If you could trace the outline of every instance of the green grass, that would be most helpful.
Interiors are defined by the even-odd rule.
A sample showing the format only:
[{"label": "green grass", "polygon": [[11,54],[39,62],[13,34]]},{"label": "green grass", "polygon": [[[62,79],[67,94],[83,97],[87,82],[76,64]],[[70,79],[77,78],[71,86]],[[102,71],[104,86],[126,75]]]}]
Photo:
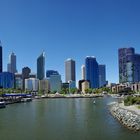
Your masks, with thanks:
[{"label": "green grass", "polygon": [[124,100],[124,105],[127,106],[136,104],[139,105],[140,103],[140,97],[137,97],[129,96],[125,99]]},{"label": "green grass", "polygon": [[140,109],[140,105],[136,108]]}]

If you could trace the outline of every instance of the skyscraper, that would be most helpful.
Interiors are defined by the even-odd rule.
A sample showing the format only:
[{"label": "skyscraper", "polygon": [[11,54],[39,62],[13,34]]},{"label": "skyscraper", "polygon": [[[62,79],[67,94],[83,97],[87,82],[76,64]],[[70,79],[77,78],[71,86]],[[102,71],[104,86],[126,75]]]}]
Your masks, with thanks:
[{"label": "skyscraper", "polygon": [[40,81],[41,80],[45,78],[45,53],[43,52],[37,59],[37,77]]},{"label": "skyscraper", "polygon": [[2,52],[2,45],[0,40],[0,74],[3,70],[3,65]]},{"label": "skyscraper", "polygon": [[28,79],[30,77],[31,69],[28,67],[24,67],[22,70],[22,75],[23,85],[23,89],[25,89],[25,79]]},{"label": "skyscraper", "polygon": [[87,79],[90,83],[90,88],[98,88],[99,86],[99,67],[95,57],[93,57],[87,56],[85,60],[85,67],[86,73],[85,71],[86,75],[86,81]]},{"label": "skyscraper", "polygon": [[81,68],[81,75],[82,77],[81,76],[82,80],[85,80],[85,65],[82,65]]},{"label": "skyscraper", "polygon": [[67,59],[65,62],[65,81],[67,82],[72,81],[76,81],[75,68],[75,61],[71,59]]},{"label": "skyscraper", "polygon": [[4,72],[0,73],[0,87],[3,88],[14,88],[14,81],[15,83],[14,74],[12,73],[7,72]]},{"label": "skyscraper", "polygon": [[121,83],[132,82],[130,83],[135,82],[139,82],[140,80],[140,54],[136,54],[135,51],[135,49],[133,48],[121,48],[118,50],[119,66],[119,82]]},{"label": "skyscraper", "polygon": [[58,71],[52,70],[47,70],[46,73],[46,77],[48,78],[52,75],[59,75]]},{"label": "skyscraper", "polygon": [[99,87],[102,87],[106,85],[106,66],[104,65],[99,65]]},{"label": "skyscraper", "polygon": [[47,70],[46,73],[47,80],[49,81],[49,85],[51,93],[52,92],[56,91],[60,92],[62,84],[61,77],[61,76],[58,71],[52,70]]},{"label": "skyscraper", "polygon": [[9,56],[9,62],[7,66],[7,71],[12,73],[16,73],[17,72],[16,63],[16,55],[12,52]]},{"label": "skyscraper", "polygon": [[49,80],[48,78],[50,86],[50,91],[53,92],[55,91],[60,92],[62,84],[61,77],[61,75],[57,74],[59,75],[50,75],[50,76]]}]

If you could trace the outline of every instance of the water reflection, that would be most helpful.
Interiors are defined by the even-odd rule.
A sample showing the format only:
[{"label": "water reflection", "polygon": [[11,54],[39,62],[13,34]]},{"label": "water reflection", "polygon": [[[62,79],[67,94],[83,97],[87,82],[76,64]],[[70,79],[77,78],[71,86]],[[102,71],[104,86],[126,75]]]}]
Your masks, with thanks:
[{"label": "water reflection", "polygon": [[121,126],[118,121],[111,116],[108,110],[107,104],[114,99],[106,97],[104,98],[100,98],[96,99],[96,104],[93,104],[93,99],[56,99],[36,100],[30,103],[20,104],[11,105],[4,109],[0,111],[0,136],[2,140],[26,140],[24,139],[31,140],[70,140],[103,140],[107,139],[112,140],[129,140],[136,139],[140,138],[140,133],[134,133]]}]

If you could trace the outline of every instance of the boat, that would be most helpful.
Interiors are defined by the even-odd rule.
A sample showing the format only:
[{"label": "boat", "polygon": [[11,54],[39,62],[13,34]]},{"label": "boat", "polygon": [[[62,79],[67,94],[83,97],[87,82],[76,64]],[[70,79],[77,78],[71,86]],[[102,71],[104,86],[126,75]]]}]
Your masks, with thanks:
[{"label": "boat", "polygon": [[0,108],[5,108],[6,106],[5,102],[3,101],[1,102],[0,103]]},{"label": "boat", "polygon": [[41,97],[40,96],[36,96],[33,98],[37,99],[41,99]]},{"label": "boat", "polygon": [[22,97],[21,102],[31,102],[32,100],[32,98],[23,98]]},{"label": "boat", "polygon": [[41,98],[47,98],[47,96],[46,95],[42,95]]},{"label": "boat", "polygon": [[96,102],[97,101],[93,100],[93,104],[96,104]]}]

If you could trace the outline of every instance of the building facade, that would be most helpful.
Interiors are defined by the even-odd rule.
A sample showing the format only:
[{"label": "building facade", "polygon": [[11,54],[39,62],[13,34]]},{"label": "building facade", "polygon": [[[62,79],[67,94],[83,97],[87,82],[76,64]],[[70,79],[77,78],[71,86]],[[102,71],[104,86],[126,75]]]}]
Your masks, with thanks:
[{"label": "building facade", "polygon": [[89,89],[90,87],[90,83],[89,82],[85,80],[86,81],[82,82],[82,93],[86,94],[84,93],[86,93],[86,89]]},{"label": "building facade", "polygon": [[27,90],[34,91],[38,91],[39,81],[38,79],[34,78],[28,78],[30,79],[25,79],[25,89]]},{"label": "building facade", "polygon": [[31,69],[29,67],[25,67],[23,68],[22,69],[22,75],[23,85],[23,89],[25,89],[25,79],[31,78],[30,77]]},{"label": "building facade", "polygon": [[140,82],[136,83],[131,84],[131,90],[137,93],[140,93]]},{"label": "building facade", "polygon": [[79,80],[78,83],[78,87],[81,92],[82,90],[82,83],[86,80]]},{"label": "building facade", "polygon": [[0,42],[0,74],[3,70],[3,58],[2,47],[1,40]]},{"label": "building facade", "polygon": [[42,79],[44,80],[39,80],[39,91],[43,92],[43,94],[47,94],[49,92],[50,88],[49,89],[50,85],[49,87],[49,81],[46,79]]},{"label": "building facade", "polygon": [[37,59],[37,77],[39,80],[43,80],[45,77],[45,53],[43,52]]},{"label": "building facade", "polygon": [[47,70],[46,73],[46,77],[48,78],[52,75],[59,75],[58,71],[54,70]]},{"label": "building facade", "polygon": [[71,59],[67,59],[65,62],[65,81],[67,82],[72,81],[76,81],[76,77],[75,70],[76,69],[75,66],[75,61]]},{"label": "building facade", "polygon": [[103,87],[106,86],[106,66],[104,65],[99,65],[99,87]]},{"label": "building facade", "polygon": [[81,76],[82,80],[85,80],[85,65],[82,65],[81,68]]},{"label": "building facade", "polygon": [[15,88],[18,89],[22,90],[23,85],[23,81],[22,78],[18,77],[15,77]]},{"label": "building facade", "polygon": [[14,82],[15,82],[14,78],[14,74],[12,73],[7,72],[3,72],[1,73],[0,74],[0,87],[3,88],[14,88]]},{"label": "building facade", "polygon": [[131,82],[129,83],[138,82],[140,81],[140,54],[136,54],[135,51],[135,49],[133,48],[121,48],[118,50],[119,66],[119,82],[122,83]]},{"label": "building facade", "polygon": [[55,91],[60,92],[61,90],[62,83],[61,79],[61,75],[50,75],[50,76],[49,80],[48,78],[50,86],[50,91],[53,92]]},{"label": "building facade", "polygon": [[85,63],[85,69],[86,73],[85,71],[86,76],[86,80],[90,82],[90,88],[99,88],[99,67],[95,57],[92,57],[88,56],[87,58],[86,56]]},{"label": "building facade", "polygon": [[16,63],[16,55],[12,52],[9,56],[9,62],[7,66],[7,71],[12,73],[16,73],[17,72]]}]

